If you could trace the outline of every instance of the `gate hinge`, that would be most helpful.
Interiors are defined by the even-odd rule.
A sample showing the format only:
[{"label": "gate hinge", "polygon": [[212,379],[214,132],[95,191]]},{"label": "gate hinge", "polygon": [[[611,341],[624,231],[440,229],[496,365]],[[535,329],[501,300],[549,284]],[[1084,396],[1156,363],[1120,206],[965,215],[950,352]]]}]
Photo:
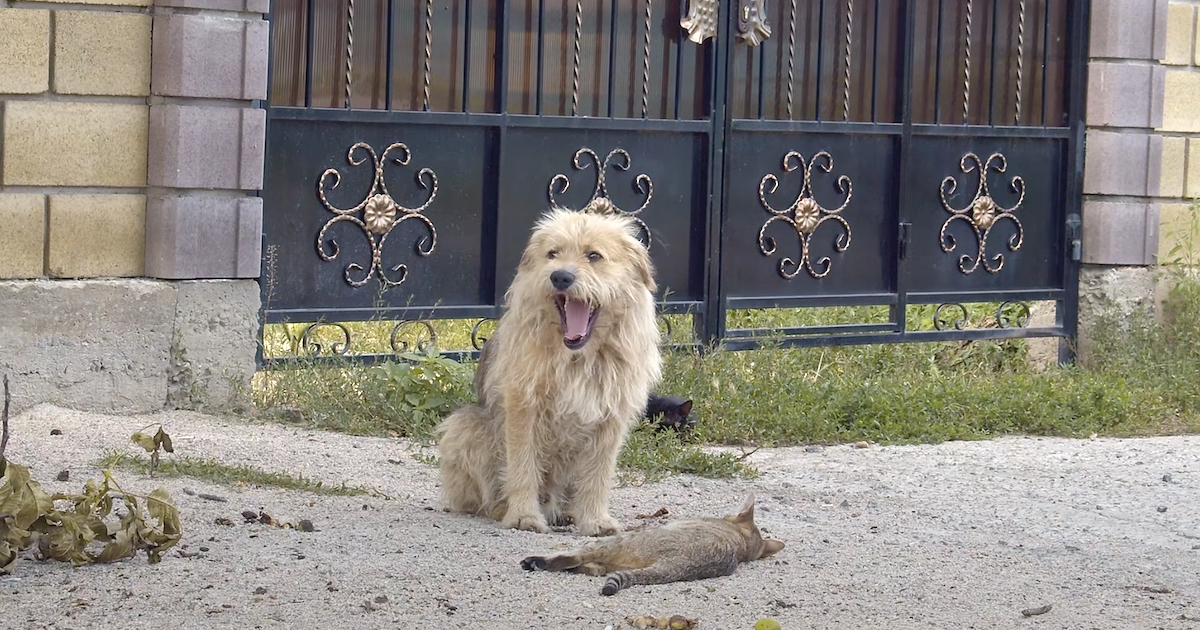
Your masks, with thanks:
[{"label": "gate hinge", "polygon": [[1068,236],[1071,246],[1071,260],[1076,262],[1081,260],[1081,238],[1080,234],[1081,218],[1078,213],[1070,213],[1066,220],[1066,225],[1068,229]]},{"label": "gate hinge", "polygon": [[911,226],[911,222],[902,222],[899,224],[898,243],[898,258],[902,260],[906,259],[908,246],[910,240]]}]

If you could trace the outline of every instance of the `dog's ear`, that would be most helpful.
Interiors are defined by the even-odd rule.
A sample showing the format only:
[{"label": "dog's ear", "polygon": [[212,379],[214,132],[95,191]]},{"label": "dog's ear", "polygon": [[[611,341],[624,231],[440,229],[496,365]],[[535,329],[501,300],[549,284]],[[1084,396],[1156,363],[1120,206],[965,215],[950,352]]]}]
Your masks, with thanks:
[{"label": "dog's ear", "polygon": [[650,258],[649,253],[643,245],[635,240],[634,244],[630,245],[631,249],[628,253],[631,259],[639,278],[648,290],[652,293],[657,292],[657,286],[654,279],[653,265]]}]

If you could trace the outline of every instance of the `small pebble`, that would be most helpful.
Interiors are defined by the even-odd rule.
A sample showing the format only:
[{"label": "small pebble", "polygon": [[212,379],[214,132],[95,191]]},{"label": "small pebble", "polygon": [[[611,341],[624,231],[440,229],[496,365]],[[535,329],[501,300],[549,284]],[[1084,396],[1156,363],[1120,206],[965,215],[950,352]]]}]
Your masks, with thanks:
[{"label": "small pebble", "polygon": [[845,508],[849,508],[850,506],[849,502],[847,500],[843,500],[840,505],[840,507]]},{"label": "small pebble", "polygon": [[386,595],[379,595],[374,598],[374,602],[379,604],[388,603],[389,599]]},{"label": "small pebble", "polygon": [[55,436],[62,435],[62,433],[61,429],[60,429],[55,428],[50,430],[50,435]]},{"label": "small pebble", "polygon": [[208,548],[210,547],[202,546],[198,549],[202,552],[207,552],[211,549]]},{"label": "small pebble", "polygon": [[56,479],[58,481],[68,481],[70,476],[69,470],[62,470],[57,474]]},{"label": "small pebble", "polygon": [[311,532],[316,531],[311,520],[306,519],[302,519],[299,523],[299,529],[304,532]]},{"label": "small pebble", "polygon": [[1166,506],[1159,506],[1156,510],[1160,513],[1164,513],[1168,510]]},{"label": "small pebble", "polygon": [[817,453],[822,451],[824,449],[820,446],[814,445],[809,446],[805,447],[805,452],[812,453]]},{"label": "small pebble", "polygon": [[1169,473],[1163,475],[1162,480],[1164,482],[1169,483],[1172,481],[1172,477]]},{"label": "small pebble", "polygon": [[258,595],[266,594],[267,592],[267,588],[265,587],[259,586],[261,587],[257,587],[254,591],[253,594]]}]

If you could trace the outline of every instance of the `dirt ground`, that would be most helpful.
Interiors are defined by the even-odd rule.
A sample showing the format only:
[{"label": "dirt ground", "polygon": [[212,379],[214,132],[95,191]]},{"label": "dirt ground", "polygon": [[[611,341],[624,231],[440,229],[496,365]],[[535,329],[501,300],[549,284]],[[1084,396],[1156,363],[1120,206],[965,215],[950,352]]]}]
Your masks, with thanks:
[{"label": "dirt ground", "polygon": [[[678,614],[700,619],[699,629],[749,629],[762,616],[777,619],[783,628],[1200,628],[1200,436],[1081,440],[1016,438],[922,446],[837,446],[759,450],[750,459],[763,473],[754,481],[722,481],[684,477],[614,490],[612,510],[627,527],[645,521],[636,517],[667,507],[671,518],[727,514],[750,490],[759,494],[758,524],[788,545],[779,557],[743,565],[732,577],[631,589],[609,598],[599,595],[601,580],[579,575],[523,572],[517,562],[527,554],[566,548],[581,540],[569,532],[544,535],[504,530],[496,522],[443,512],[438,497],[437,470],[414,457],[399,440],[362,438],[183,412],[112,418],[42,405],[13,418],[9,459],[26,466],[49,492],[78,489],[105,448],[127,449],[129,434],[159,421],[173,437],[177,453],[371,487],[392,497],[329,497],[272,488],[214,486],[191,479],[150,479],[125,471],[117,474],[126,490],[145,493],[162,484],[173,494],[183,514],[184,539],[156,566],[142,556],[115,564],[78,568],[23,558],[11,575],[0,576],[0,628],[584,628],[628,628],[625,616]],[[318,531],[306,532],[243,522],[240,512],[263,510],[282,521],[312,520]],[[1020,611],[1052,604],[1046,614],[1025,618]],[[71,470],[69,482],[54,481],[63,469]]]}]

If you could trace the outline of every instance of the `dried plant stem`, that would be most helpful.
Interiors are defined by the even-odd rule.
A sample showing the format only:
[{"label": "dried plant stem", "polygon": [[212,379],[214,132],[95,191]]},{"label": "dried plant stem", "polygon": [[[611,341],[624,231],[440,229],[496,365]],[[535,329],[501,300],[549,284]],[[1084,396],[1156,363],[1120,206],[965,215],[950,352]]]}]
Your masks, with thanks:
[{"label": "dried plant stem", "polygon": [[9,438],[9,412],[11,399],[9,390],[8,377],[6,374],[3,378],[4,401],[2,413],[0,411],[0,476],[6,471],[6,461],[5,454],[6,448]]}]

